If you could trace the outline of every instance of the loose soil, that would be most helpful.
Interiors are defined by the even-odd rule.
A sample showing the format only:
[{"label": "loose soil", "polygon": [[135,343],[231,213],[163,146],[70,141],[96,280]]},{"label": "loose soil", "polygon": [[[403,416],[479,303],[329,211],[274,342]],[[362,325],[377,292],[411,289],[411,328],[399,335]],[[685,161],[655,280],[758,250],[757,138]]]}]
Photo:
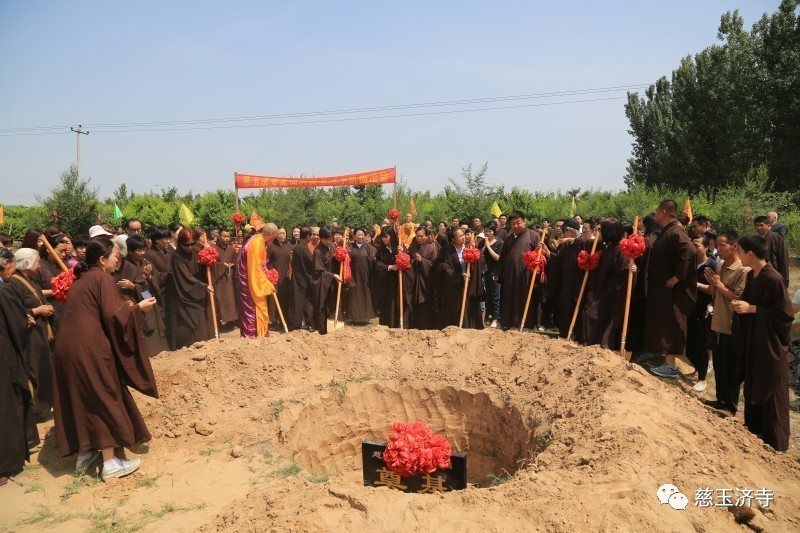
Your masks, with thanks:
[{"label": "loose soil", "polygon": [[[800,462],[796,435],[789,453],[776,453],[743,427],[741,417],[727,418],[702,404],[682,383],[664,383],[606,349],[579,346],[541,336],[489,330],[401,331],[383,328],[355,329],[348,327],[324,337],[300,331],[259,340],[227,339],[208,342],[153,358],[161,397],[157,400],[135,395],[155,439],[128,453],[142,458],[142,469],[129,477],[104,483],[96,480],[96,467],[82,478],[73,477],[75,458],[56,458],[53,438],[49,438],[24,473],[1,489],[0,530],[36,531],[55,526],[61,531],[480,531],[663,531],[800,530]],[[423,420],[468,456],[470,488],[442,495],[410,494],[362,486],[360,444],[363,439],[387,439],[392,422]],[[736,524],[734,515],[721,507],[695,507],[695,489],[771,489],[775,499],[766,509],[753,502],[754,516],[747,526]],[[655,491],[664,483],[675,484],[691,502],[684,512],[659,503]]]}]

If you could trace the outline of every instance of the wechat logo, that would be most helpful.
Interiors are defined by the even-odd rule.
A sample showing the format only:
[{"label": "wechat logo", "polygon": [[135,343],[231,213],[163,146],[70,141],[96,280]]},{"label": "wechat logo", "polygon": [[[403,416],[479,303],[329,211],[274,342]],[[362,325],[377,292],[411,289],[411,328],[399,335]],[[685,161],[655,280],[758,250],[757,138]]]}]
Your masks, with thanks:
[{"label": "wechat logo", "polygon": [[675,485],[669,484],[664,484],[657,489],[657,497],[661,504],[661,505],[668,504],[675,510],[685,510],[688,504],[688,499]]}]

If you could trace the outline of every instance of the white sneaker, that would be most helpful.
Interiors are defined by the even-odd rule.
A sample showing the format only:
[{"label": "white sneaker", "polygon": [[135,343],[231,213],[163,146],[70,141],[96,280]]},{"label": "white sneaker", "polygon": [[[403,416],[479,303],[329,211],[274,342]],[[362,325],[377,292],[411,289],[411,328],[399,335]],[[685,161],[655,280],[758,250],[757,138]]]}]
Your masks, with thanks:
[{"label": "white sneaker", "polygon": [[692,388],[693,391],[698,392],[704,392],[706,389],[706,381],[698,381]]},{"label": "white sneaker", "polygon": [[490,328],[497,328],[497,321],[495,320],[493,320],[490,326]]},{"label": "white sneaker", "polygon": [[116,459],[103,464],[102,475],[103,480],[111,478],[118,478],[126,476],[136,471],[141,466],[141,462],[140,458],[126,459],[114,458]]},{"label": "white sneaker", "polygon": [[87,469],[100,457],[100,450],[94,450],[96,451],[87,452],[83,458],[84,454],[78,454],[78,457],[76,461],[76,474],[79,476],[85,474]]}]

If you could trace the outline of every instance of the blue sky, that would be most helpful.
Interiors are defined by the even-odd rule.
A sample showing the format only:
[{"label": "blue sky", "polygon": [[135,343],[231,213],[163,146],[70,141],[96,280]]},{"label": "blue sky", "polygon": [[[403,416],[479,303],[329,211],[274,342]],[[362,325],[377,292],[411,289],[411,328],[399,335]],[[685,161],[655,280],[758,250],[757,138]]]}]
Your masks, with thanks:
[{"label": "blue sky", "polygon": [[[567,2],[289,2],[202,2],[0,1],[0,128],[185,120],[348,109],[647,84],[672,71],[683,57],[714,43],[721,14],[739,8],[748,28],[766,11],[776,11],[779,1]],[[395,166],[411,187],[437,191],[466,164],[488,161],[490,182],[539,190],[578,188],[621,189],[631,141],[622,99],[613,100],[490,111],[371,120],[207,130],[110,133],[95,129],[81,140],[81,172],[106,197],[122,182],[138,193],[173,186],[196,193],[232,186],[234,172],[274,175],[332,175]],[[60,173],[76,160],[75,134],[0,137],[0,204],[30,204],[56,184]],[[624,96],[624,90],[612,93],[540,100],[535,103]]]}]

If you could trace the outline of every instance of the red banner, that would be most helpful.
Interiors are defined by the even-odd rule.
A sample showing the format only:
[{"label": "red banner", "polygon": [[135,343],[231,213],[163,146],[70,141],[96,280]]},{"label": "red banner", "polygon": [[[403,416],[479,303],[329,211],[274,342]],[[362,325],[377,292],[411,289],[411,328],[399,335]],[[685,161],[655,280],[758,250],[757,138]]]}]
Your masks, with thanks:
[{"label": "red banner", "polygon": [[252,188],[308,188],[330,186],[352,186],[395,183],[396,177],[396,168],[390,168],[379,170],[349,175],[337,176],[304,178],[296,177],[282,177],[260,176],[236,173],[235,185],[237,189]]}]

